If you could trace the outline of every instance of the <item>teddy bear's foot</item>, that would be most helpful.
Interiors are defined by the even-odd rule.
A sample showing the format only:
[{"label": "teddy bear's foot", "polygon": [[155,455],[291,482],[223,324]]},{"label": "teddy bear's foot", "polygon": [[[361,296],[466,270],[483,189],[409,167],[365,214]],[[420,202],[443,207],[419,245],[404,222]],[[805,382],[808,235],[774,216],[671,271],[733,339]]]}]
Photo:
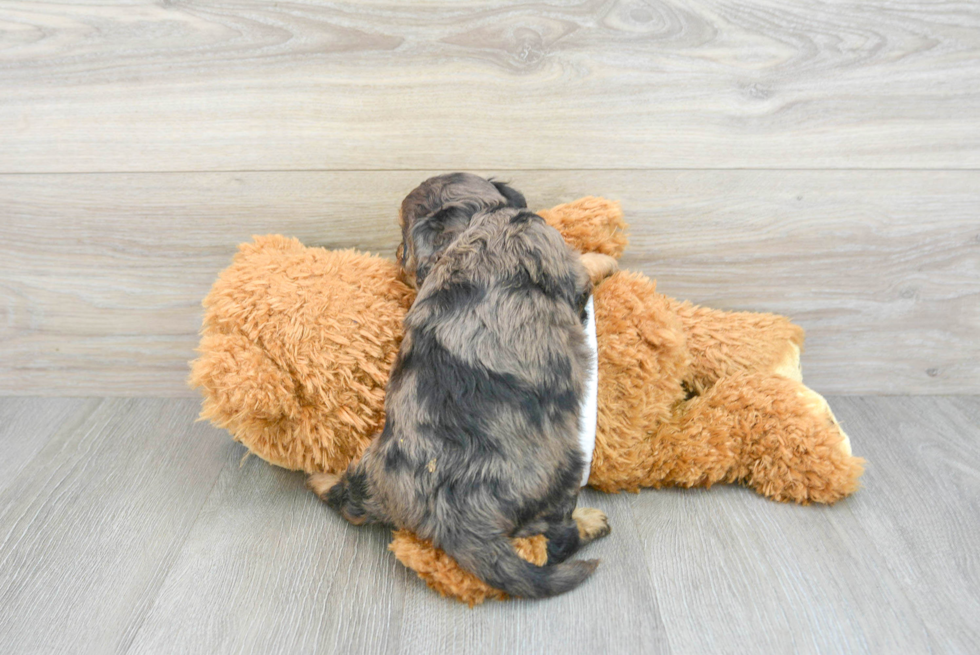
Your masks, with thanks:
[{"label": "teddy bear's foot", "polygon": [[[810,502],[833,503],[857,491],[859,478],[863,472],[863,460],[853,456],[850,439],[841,427],[824,397],[801,383],[792,386],[794,399],[788,398],[785,389],[782,393],[780,408],[785,421],[775,434],[760,435],[754,445],[760,449],[752,459],[746,481],[762,493],[775,499],[805,504]],[[780,397],[773,388],[773,398]]]},{"label": "teddy bear's foot", "polygon": [[837,430],[841,436],[840,448],[845,455],[851,456],[852,452],[850,440],[848,436],[843,430],[823,396],[802,384],[802,368],[800,362],[800,349],[795,343],[790,343],[786,354],[773,370],[775,374],[792,380],[801,384],[799,394],[814,414],[824,416]]},{"label": "teddy bear's foot", "polygon": [[574,509],[572,516],[577,525],[580,542],[585,544],[608,535],[611,531],[607,517],[602,511],[594,508],[583,508]]},{"label": "teddy bear's foot", "polygon": [[824,396],[803,385],[801,389],[798,393],[814,414],[821,416],[832,425],[840,435],[841,439],[838,446],[843,454],[849,457],[852,456],[852,449],[849,437],[843,430],[832,411]]},{"label": "teddy bear's foot", "polygon": [[798,382],[802,382],[802,369],[800,361],[801,349],[794,343],[789,343],[786,353],[773,370],[775,374]]}]

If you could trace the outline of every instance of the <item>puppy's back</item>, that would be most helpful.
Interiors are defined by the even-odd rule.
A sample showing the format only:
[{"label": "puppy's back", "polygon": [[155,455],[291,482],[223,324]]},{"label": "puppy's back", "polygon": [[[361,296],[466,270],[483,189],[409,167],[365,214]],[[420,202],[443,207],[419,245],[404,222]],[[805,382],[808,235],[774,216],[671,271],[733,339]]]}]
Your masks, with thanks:
[{"label": "puppy's back", "polygon": [[489,370],[516,375],[520,382],[534,383],[543,378],[574,386],[582,381],[585,370],[575,365],[588,363],[580,314],[592,289],[586,271],[558,233],[535,214],[510,208],[475,216],[472,224],[445,253],[423,286],[405,322],[407,332],[430,331],[454,356],[467,363],[479,363]]},{"label": "puppy's back", "polygon": [[488,582],[518,596],[556,595],[577,585],[594,570],[594,563],[573,562],[540,569],[520,560],[506,538],[558,507],[574,507],[583,463],[577,445],[578,412],[589,357],[579,314],[590,290],[587,274],[556,231],[534,214],[508,209],[475,216],[472,225],[449,247],[427,277],[406,320],[406,336],[389,384],[386,428],[378,446],[387,486],[385,505],[395,508],[395,521],[431,539]]}]

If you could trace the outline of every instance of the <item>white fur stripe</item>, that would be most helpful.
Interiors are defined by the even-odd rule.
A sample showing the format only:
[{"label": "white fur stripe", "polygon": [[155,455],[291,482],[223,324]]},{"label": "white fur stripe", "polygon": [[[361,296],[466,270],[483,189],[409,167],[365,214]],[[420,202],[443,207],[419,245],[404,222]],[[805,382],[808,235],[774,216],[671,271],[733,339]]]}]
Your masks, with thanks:
[{"label": "white fur stripe", "polygon": [[586,306],[587,322],[585,326],[586,336],[586,341],[592,353],[591,363],[586,382],[584,398],[580,411],[580,423],[579,442],[584,458],[584,469],[581,485],[586,486],[589,478],[595,443],[597,420],[598,362],[598,352],[593,300],[591,296]]}]

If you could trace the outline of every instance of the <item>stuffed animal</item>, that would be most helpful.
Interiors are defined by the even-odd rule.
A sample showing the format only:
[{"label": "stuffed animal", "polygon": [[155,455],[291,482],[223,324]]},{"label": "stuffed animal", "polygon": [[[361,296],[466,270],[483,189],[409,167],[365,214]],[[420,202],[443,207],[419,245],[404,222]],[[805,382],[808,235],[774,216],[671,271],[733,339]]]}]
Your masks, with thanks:
[{"label": "stuffed animal", "polygon": [[[654,281],[641,274],[620,271],[596,285],[593,296],[598,352],[597,426],[588,485],[606,493],[669,485],[709,487],[716,483],[741,483],[777,501],[833,503],[856,490],[863,466],[823,397],[802,384],[799,360],[804,330],[779,315],[712,310],[657,294]],[[340,473],[359,456],[384,423],[384,388],[402,336],[402,321],[415,292],[401,281],[396,263],[368,254],[305,247],[295,239],[268,235],[241,246],[230,267],[222,272],[206,299],[199,358],[193,362],[190,383],[204,394],[202,417],[227,430],[251,452],[273,464],[297,471]],[[620,257],[626,244],[625,225],[618,204],[598,198],[586,198],[539,213],[577,250]],[[405,531],[397,531],[391,548],[398,559],[418,572],[433,589],[472,604],[505,596],[457,566],[446,554]],[[542,565],[547,555],[543,536],[514,543],[524,558]]]}]

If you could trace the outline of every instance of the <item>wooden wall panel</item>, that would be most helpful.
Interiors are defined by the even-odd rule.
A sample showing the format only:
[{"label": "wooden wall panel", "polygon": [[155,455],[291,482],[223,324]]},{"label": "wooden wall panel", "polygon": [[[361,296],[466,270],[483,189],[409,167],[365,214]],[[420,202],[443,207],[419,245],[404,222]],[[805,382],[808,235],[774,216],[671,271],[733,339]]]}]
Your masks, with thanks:
[{"label": "wooden wall panel", "polygon": [[92,172],[240,170],[698,168],[977,168],[980,164],[980,6],[964,2],[787,2],[591,0],[455,2],[279,2],[223,0],[205,3],[2,3],[0,14],[0,172]]},{"label": "wooden wall panel", "polygon": [[[980,172],[862,171],[513,171],[502,174],[525,191],[533,207],[545,207],[591,193],[621,200],[631,226],[631,245],[622,264],[656,278],[661,292],[724,308],[774,311],[788,314],[809,330],[804,366],[807,382],[829,393],[979,393],[980,377]],[[399,240],[395,211],[402,196],[430,172],[279,172],[275,173],[0,175],[0,394],[181,395],[200,320],[199,302],[240,243],[254,234],[277,232],[299,237],[304,243],[391,253]]]}]

